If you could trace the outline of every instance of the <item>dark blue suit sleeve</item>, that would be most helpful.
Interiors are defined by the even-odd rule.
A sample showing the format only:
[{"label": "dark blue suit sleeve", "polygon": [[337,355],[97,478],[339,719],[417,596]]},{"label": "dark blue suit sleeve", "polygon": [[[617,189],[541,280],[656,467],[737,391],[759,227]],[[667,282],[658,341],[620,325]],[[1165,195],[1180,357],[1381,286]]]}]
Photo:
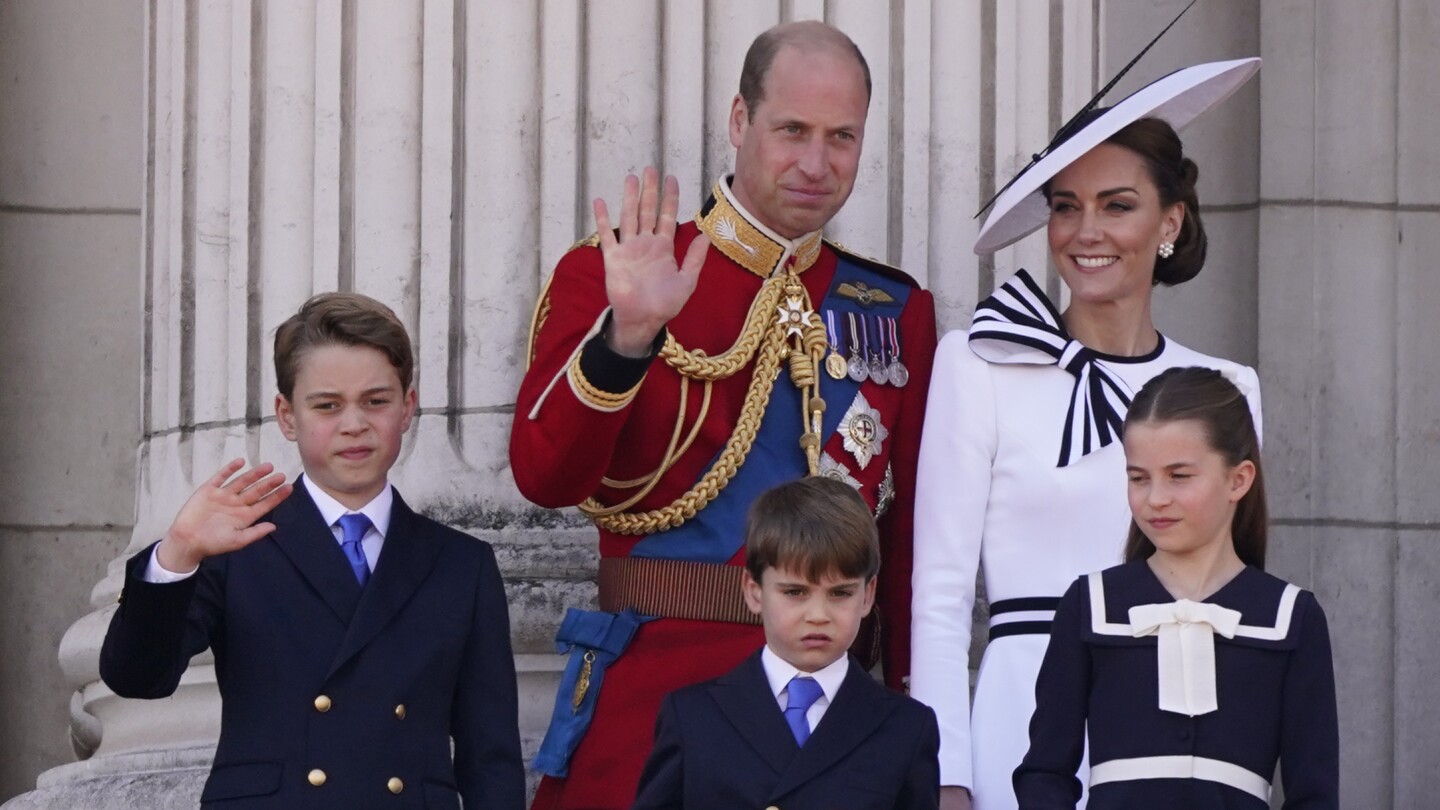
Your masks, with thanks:
[{"label": "dark blue suit sleeve", "polygon": [[636,798],[630,810],[682,810],[684,794],[684,775],[683,744],[675,697],[672,693],[664,698],[656,720],[653,748],[647,759],[642,772]]},{"label": "dark blue suit sleeve", "polygon": [[166,697],[173,694],[192,657],[210,646],[221,621],[224,589],[224,562],[222,558],[207,559],[195,575],[178,582],[162,584],[143,581],[143,573],[154,548],[153,544],[127,561],[125,582],[118,607],[113,615],[103,643],[99,662],[101,678],[120,697],[151,699]]},{"label": "dark blue suit sleeve", "polygon": [[517,683],[512,652],[506,595],[491,546],[476,541],[484,553],[475,590],[474,612],[452,709],[451,732],[454,739],[454,765],[457,785],[465,807],[504,810],[523,810],[525,799],[525,780],[519,741]]},{"label": "dark blue suit sleeve", "polygon": [[918,729],[916,748],[911,759],[911,767],[895,804],[895,810],[937,810],[939,803],[939,764],[938,759],[939,739],[938,724],[933,709],[925,705],[922,713],[923,725]]},{"label": "dark blue suit sleeve", "polygon": [[1073,584],[1062,599],[1053,622],[1050,640],[1036,683],[1036,706],[1029,728],[1030,748],[1012,777],[1020,810],[1074,809],[1081,795],[1081,785],[1075,774],[1083,757],[1085,729],[1089,701],[1091,662],[1082,634],[1085,618],[1084,579]]},{"label": "dark blue suit sleeve", "polygon": [[1333,810],[1338,808],[1338,726],[1332,657],[1327,621],[1319,604],[1309,592],[1301,592],[1300,640],[1288,663],[1282,695],[1281,770],[1285,810]]}]

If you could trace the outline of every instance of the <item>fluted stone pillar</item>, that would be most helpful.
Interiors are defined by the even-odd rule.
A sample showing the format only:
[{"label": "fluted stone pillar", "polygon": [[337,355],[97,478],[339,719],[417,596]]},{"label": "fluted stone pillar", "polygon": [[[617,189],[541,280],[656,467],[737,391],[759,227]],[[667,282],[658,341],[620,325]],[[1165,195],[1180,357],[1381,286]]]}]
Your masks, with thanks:
[{"label": "fluted stone pillar", "polygon": [[[218,701],[209,654],[195,658],[174,698],[147,702],[118,700],[98,679],[96,660],[126,558],[158,538],[182,500],[224,460],[241,455],[298,472],[297,456],[273,425],[272,329],[312,293],[339,288],[365,292],[393,305],[416,340],[420,411],[393,478],[416,508],[494,544],[506,579],[521,688],[522,735],[529,754],[543,731],[560,662],[549,641],[564,607],[593,601],[594,533],[575,513],[535,509],[514,492],[506,445],[533,301],[562,251],[592,230],[590,199],[616,200],[625,174],[655,163],[681,180],[681,216],[689,216],[733,157],[724,126],[745,49],[758,32],[783,19],[822,18],[851,33],[870,61],[875,91],[856,191],[831,233],[854,249],[901,265],[935,293],[942,329],[965,325],[976,301],[1019,265],[1051,278],[1042,235],[981,260],[971,254],[978,208],[1173,10],[1128,14],[1110,4],[917,0],[897,4],[778,0],[731,2],[612,0],[603,6],[559,0],[520,3],[239,0],[148,0],[146,11],[142,440],[138,448],[135,528],[128,547],[93,590],[92,611],[69,630],[59,654],[74,693],[70,721],[80,762],[54,768],[7,808],[194,807],[218,731]],[[1248,35],[1246,3],[1234,2],[1240,21],[1216,13],[1169,36],[1206,59],[1247,53],[1244,43],[1213,55],[1200,43]],[[1254,96],[1201,141],[1218,153],[1246,149]],[[1215,173],[1216,195],[1243,221],[1253,172]],[[1244,306],[1230,315],[1238,334],[1195,318],[1194,329],[1246,358]],[[1231,313],[1223,289],[1207,297],[1202,311]],[[1137,84],[1163,73],[1154,55],[1136,70]],[[1244,298],[1245,249],[1234,248]]]},{"label": "fluted stone pillar", "polygon": [[0,310],[0,343],[5,358],[0,365],[0,803],[33,787],[37,773],[73,758],[67,719],[70,694],[55,649],[66,628],[89,608],[91,588],[129,539],[134,502],[134,449],[140,437],[139,335],[141,31],[140,0],[12,0],[0,4]]},{"label": "fluted stone pillar", "polygon": [[[1260,164],[1261,80],[1256,78],[1180,133],[1186,154],[1199,168],[1197,191],[1209,243],[1205,268],[1195,279],[1173,288],[1157,288],[1154,297],[1154,319],[1159,330],[1200,351],[1252,365],[1257,364],[1258,214]],[[1192,64],[1260,55],[1260,5],[1249,0],[1208,0],[1194,5],[1115,89],[1108,103],[1113,104],[1155,78]],[[1113,75],[1183,8],[1190,0],[1168,0],[1162,3],[1108,3],[1104,74]],[[1261,78],[1270,70],[1268,63],[1261,68]]]},{"label": "fluted stone pillar", "polygon": [[1262,5],[1263,94],[1260,229],[1260,356],[1271,442],[1265,448],[1274,528],[1271,568],[1316,592],[1329,617],[1339,696],[1342,786],[1346,807],[1431,807],[1440,737],[1440,645],[1432,626],[1440,596],[1440,502],[1433,493],[1440,478],[1440,368],[1434,349],[1440,342],[1440,323],[1433,314],[1440,293],[1433,261],[1440,249],[1440,152],[1433,134],[1440,95],[1432,55],[1440,25],[1433,3],[1393,0],[1358,6],[1338,0],[1286,0]]},{"label": "fluted stone pillar", "polygon": [[[72,625],[60,648],[61,664],[75,689],[70,721],[79,762],[43,773],[35,790],[6,807],[194,807],[218,734],[219,704],[210,654],[196,656],[173,698],[156,701],[118,700],[98,679],[97,654],[120,587],[124,560],[158,538],[183,499],[223,461],[234,456],[270,460],[292,475],[299,471],[296,453],[274,428],[270,344],[274,328],[312,293],[336,288],[362,291],[392,304],[415,338],[421,409],[392,478],[416,508],[495,544],[509,591],[526,746],[536,745],[561,660],[547,651],[562,605],[588,602],[593,563],[588,534],[573,516],[532,509],[516,495],[508,474],[505,447],[531,307],[540,279],[537,154],[539,13],[518,5],[501,15],[455,2],[377,3],[153,0],[146,8],[146,144],[144,206],[143,439],[139,447],[135,529],[128,547],[93,591],[93,612]],[[579,230],[572,190],[565,245]]]}]

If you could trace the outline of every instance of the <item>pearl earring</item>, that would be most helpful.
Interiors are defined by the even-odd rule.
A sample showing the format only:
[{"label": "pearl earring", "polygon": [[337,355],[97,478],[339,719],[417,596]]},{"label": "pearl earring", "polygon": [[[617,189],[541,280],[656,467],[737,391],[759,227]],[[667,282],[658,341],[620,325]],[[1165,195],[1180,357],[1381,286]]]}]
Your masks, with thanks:
[{"label": "pearl earring", "polygon": [[1159,244],[1158,254],[1161,259],[1168,259],[1174,254],[1175,246],[1173,242],[1169,241],[1164,241]]}]

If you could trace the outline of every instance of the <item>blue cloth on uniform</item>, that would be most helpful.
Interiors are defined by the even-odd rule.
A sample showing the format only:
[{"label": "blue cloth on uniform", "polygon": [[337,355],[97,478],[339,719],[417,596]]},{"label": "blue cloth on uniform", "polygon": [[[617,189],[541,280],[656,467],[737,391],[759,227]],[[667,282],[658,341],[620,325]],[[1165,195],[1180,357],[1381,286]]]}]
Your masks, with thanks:
[{"label": "blue cloth on uniform", "polygon": [[[568,763],[593,718],[605,671],[627,647],[640,625],[655,618],[641,615],[630,609],[615,613],[572,609],[568,610],[556,638],[558,653],[570,652],[570,658],[561,679],[551,720],[540,748],[530,768],[553,778],[568,776]],[[577,706],[574,695],[583,673],[589,680]]]},{"label": "blue cloth on uniform", "polygon": [[[633,545],[630,556],[724,564],[743,546],[743,527],[747,510],[760,494],[777,485],[804,477],[808,472],[806,458],[797,441],[804,431],[800,390],[789,382],[788,373],[784,371],[774,385],[757,434],[746,460],[712,502],[680,526],[646,536]],[[900,315],[912,289],[905,283],[888,277],[841,254],[831,286],[816,311],[863,316],[874,311],[838,293],[841,285],[861,285],[884,293],[891,303],[883,305],[886,314]],[[822,420],[821,447],[834,435],[862,385],[848,377],[836,381],[822,374],[821,393],[827,404]]]}]

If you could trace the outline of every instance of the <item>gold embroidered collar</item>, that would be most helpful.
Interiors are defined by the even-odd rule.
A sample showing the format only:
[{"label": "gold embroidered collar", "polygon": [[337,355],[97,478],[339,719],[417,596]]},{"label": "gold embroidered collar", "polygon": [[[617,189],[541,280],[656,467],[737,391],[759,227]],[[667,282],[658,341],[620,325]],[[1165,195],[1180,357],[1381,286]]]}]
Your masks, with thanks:
[{"label": "gold embroidered collar", "polygon": [[789,266],[793,257],[793,270],[797,275],[812,266],[819,257],[822,240],[820,230],[793,240],[785,239],[755,219],[732,196],[727,177],[716,181],[710,204],[696,216],[696,224],[709,238],[713,246],[729,258],[762,278],[767,278]]}]

